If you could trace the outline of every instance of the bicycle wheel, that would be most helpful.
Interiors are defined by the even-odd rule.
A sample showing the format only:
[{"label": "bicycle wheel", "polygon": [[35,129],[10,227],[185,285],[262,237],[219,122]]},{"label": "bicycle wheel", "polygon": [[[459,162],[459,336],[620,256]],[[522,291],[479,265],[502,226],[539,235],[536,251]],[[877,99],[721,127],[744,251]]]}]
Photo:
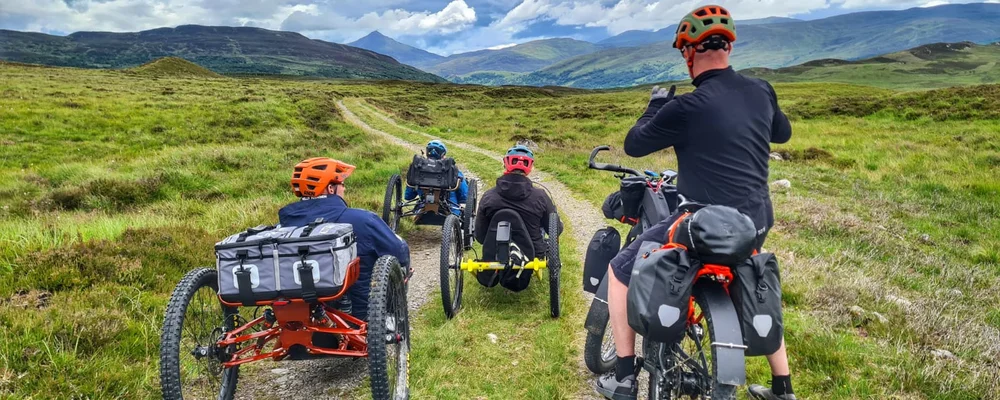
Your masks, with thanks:
[{"label": "bicycle wheel", "polygon": [[389,180],[386,189],[383,205],[382,218],[393,232],[397,231],[402,212],[402,180],[399,174],[394,174]]},{"label": "bicycle wheel", "polygon": [[195,399],[216,398],[226,400],[233,399],[239,375],[239,367],[223,368],[220,362],[215,344],[222,334],[227,323],[235,323],[238,308],[222,306],[218,299],[218,281],[216,269],[200,268],[187,273],[176,287],[167,306],[161,336],[160,367],[161,390],[164,399]]},{"label": "bicycle wheel", "polygon": [[440,284],[443,308],[447,318],[453,318],[460,309],[463,290],[463,283],[464,279],[463,272],[460,267],[463,255],[462,235],[459,218],[450,214],[446,219],[442,229],[442,245],[440,255]]},{"label": "bicycle wheel", "polygon": [[469,179],[468,182],[469,190],[466,203],[466,207],[463,211],[462,220],[462,227],[464,234],[464,250],[471,250],[473,245],[474,225],[476,214],[478,186],[478,181],[474,179]]},{"label": "bicycle wheel", "polygon": [[[730,301],[728,309],[713,309],[713,304],[721,304],[712,300],[709,296],[727,296],[720,286],[713,283],[698,282],[695,287],[695,314],[704,316],[699,323],[689,326],[685,335],[681,342],[670,346],[659,343],[650,343],[646,350],[647,358],[647,365],[651,365],[649,387],[649,400],[690,398],[695,399],[735,399],[737,386],[720,382],[718,378],[722,361],[718,355],[719,346],[713,346],[721,329],[728,329],[738,323]],[[725,315],[725,319],[718,319],[714,313]],[[741,357],[739,368],[744,368]]]},{"label": "bicycle wheel", "polygon": [[560,234],[558,229],[559,225],[558,214],[550,214],[548,230],[548,259],[546,264],[549,271],[549,283],[550,311],[551,317],[556,318],[560,317],[560,296],[559,292],[560,284],[561,265],[558,235]]},{"label": "bicycle wheel", "polygon": [[588,329],[585,342],[584,355],[585,363],[590,371],[596,374],[603,374],[614,368],[617,356],[614,341],[613,331],[610,324],[607,304],[595,298],[592,302],[587,318]]},{"label": "bicycle wheel", "polygon": [[368,345],[370,377],[373,400],[405,400],[409,398],[408,377],[409,341],[409,324],[406,294],[403,281],[404,274],[397,260],[389,255],[379,259],[376,263],[373,271],[369,305]]}]

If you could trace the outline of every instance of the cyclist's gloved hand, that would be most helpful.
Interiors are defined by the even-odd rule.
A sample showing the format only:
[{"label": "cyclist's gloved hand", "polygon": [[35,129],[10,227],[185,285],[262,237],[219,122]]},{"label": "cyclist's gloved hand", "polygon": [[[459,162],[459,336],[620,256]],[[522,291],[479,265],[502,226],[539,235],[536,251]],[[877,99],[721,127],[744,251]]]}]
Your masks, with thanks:
[{"label": "cyclist's gloved hand", "polygon": [[663,99],[666,99],[667,102],[671,101],[674,97],[676,89],[676,85],[672,85],[669,90],[665,88],[661,88],[658,86],[653,86],[651,96],[651,101]]}]

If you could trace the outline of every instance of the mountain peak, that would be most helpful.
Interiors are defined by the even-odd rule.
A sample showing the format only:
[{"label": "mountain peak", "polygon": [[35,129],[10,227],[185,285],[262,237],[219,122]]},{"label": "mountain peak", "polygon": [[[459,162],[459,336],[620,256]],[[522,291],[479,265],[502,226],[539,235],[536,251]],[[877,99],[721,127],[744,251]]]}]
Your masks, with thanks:
[{"label": "mountain peak", "polygon": [[380,31],[376,30],[363,37],[351,43],[347,43],[348,45],[365,49],[390,56],[394,58],[398,61],[405,64],[416,65],[432,62],[443,59],[443,57],[400,42],[383,34]]}]

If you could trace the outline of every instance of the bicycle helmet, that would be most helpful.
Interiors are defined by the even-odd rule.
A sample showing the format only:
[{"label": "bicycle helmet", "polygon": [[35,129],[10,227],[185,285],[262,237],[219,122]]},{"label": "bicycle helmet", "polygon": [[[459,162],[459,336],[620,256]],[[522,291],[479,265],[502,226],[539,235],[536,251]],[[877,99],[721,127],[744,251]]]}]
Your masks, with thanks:
[{"label": "bicycle helmet", "polygon": [[[729,12],[723,7],[715,5],[707,5],[699,8],[686,15],[679,24],[675,36],[673,47],[681,51],[687,62],[690,74],[693,70],[695,54],[711,50],[727,50],[731,48],[731,43],[735,42],[737,38],[734,20]],[[701,48],[696,48],[699,44]]]},{"label": "bicycle helmet", "polygon": [[521,145],[516,145],[508,150],[503,160],[504,166],[504,173],[507,174],[517,171],[521,171],[526,175],[530,174],[534,164],[533,153],[528,147]]},{"label": "bicycle helmet", "polygon": [[428,158],[437,160],[442,159],[447,153],[447,149],[445,145],[439,140],[432,140],[427,144],[426,149],[426,153]]},{"label": "bicycle helmet", "polygon": [[307,159],[295,165],[293,174],[291,180],[291,186],[296,196],[301,197],[317,197],[330,185],[338,185],[343,183],[352,173],[356,167],[333,159],[321,157]]}]

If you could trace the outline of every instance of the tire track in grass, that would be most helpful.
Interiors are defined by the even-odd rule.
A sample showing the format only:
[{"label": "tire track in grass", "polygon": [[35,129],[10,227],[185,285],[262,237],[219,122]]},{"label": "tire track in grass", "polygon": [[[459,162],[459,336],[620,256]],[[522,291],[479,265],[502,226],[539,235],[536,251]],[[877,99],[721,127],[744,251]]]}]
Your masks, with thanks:
[{"label": "tire track in grass", "polygon": [[[552,176],[536,166],[530,178],[547,189],[561,214],[566,230],[570,233],[581,268],[592,233],[606,225],[601,212],[588,202],[578,197],[567,187]],[[401,125],[381,112],[357,100],[354,105],[395,128],[428,140],[437,139],[445,141],[449,146],[477,154],[497,162],[502,162],[502,156],[495,153],[470,144],[448,139],[444,139]],[[417,151],[422,150],[421,146],[386,132],[373,128],[363,121],[341,101],[337,101],[337,106],[347,121],[368,132],[384,137],[392,142]],[[581,351],[577,356],[578,372],[588,378],[588,384],[578,390],[575,398],[586,399],[601,399],[594,391],[592,374],[586,368],[582,358],[583,340],[584,336],[583,321],[581,317],[578,331],[570,344]],[[560,285],[567,290],[562,290],[563,304],[568,300],[582,302],[583,307],[589,306],[589,297],[582,295],[581,282],[562,280]]]}]

